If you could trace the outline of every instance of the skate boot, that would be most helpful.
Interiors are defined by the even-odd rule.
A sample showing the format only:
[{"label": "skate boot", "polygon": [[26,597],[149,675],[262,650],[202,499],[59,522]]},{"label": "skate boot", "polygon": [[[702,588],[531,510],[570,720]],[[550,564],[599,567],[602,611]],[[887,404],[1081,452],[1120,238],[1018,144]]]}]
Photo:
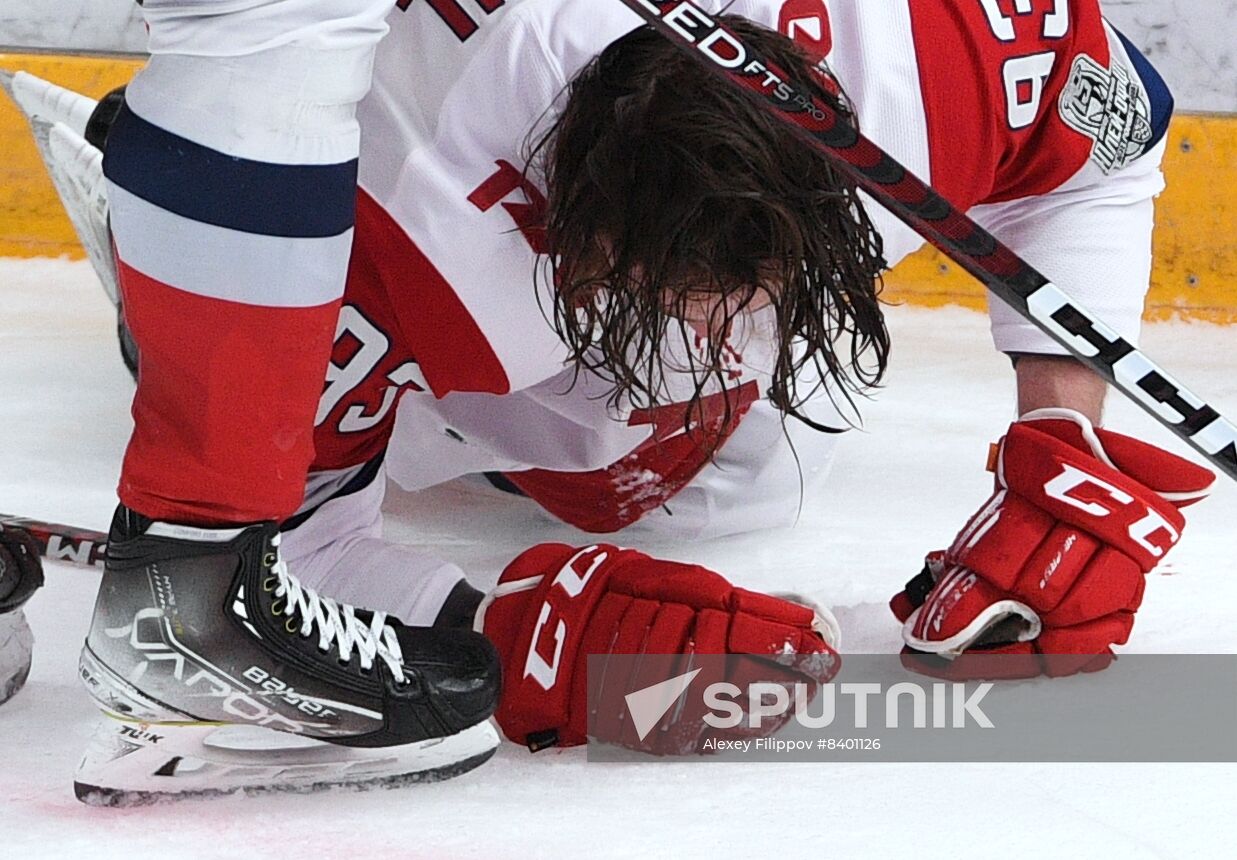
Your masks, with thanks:
[{"label": "skate boot", "polygon": [[0,703],[7,701],[22,688],[30,671],[32,656],[33,636],[20,608],[43,583],[43,574],[37,546],[28,533],[0,525]]},{"label": "skate boot", "polygon": [[444,779],[473,769],[491,756],[499,741],[488,721],[500,690],[499,664],[493,647],[481,635],[460,629],[408,627],[388,615],[338,604],[301,585],[280,559],[278,527],[271,523],[228,529],[203,529],[152,521],[121,506],[112,524],[105,571],[80,667],[82,680],[106,715],[76,774],[77,798],[92,804],[123,805],[176,796],[270,790],[309,790],[338,785],[372,786]]}]

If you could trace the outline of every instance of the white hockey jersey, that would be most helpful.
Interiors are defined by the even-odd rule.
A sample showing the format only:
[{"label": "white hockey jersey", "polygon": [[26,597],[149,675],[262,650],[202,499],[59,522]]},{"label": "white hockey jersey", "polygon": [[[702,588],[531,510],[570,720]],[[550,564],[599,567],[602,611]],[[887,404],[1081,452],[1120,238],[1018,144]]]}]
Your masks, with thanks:
[{"label": "white hockey jersey", "polygon": [[[642,22],[617,0],[402,0],[388,18],[391,31],[379,48],[372,91],[360,106],[362,140],[357,238],[336,353],[319,413],[318,469],[343,471],[381,452],[400,403],[387,458],[392,475],[413,490],[474,471],[542,469],[578,473],[606,468],[657,435],[657,421],[607,410],[599,381],[585,377],[572,389],[564,349],[545,317],[551,296],[536,293],[536,236],[526,227],[543,191],[523,177],[528,143],[554,114],[568,82],[601,49]],[[1150,268],[1151,198],[1162,188],[1158,154],[1172,102],[1148,63],[1102,20],[1095,0],[702,0],[701,8],[743,16],[784,33],[824,57],[853,103],[863,132],[991,230],[1129,339],[1135,339]],[[732,476],[740,487],[757,472],[777,472],[788,491],[781,507],[793,511],[800,483],[775,410],[759,400],[744,421],[760,461]],[[1004,351],[1061,352],[1050,340],[997,301],[992,309],[995,344]],[[874,204],[871,209],[891,265],[924,243],[919,236]],[[735,385],[760,384],[768,351],[748,348]],[[740,338],[759,340],[760,319]],[[639,471],[610,479],[641,483]],[[828,443],[799,438],[805,448]]]}]

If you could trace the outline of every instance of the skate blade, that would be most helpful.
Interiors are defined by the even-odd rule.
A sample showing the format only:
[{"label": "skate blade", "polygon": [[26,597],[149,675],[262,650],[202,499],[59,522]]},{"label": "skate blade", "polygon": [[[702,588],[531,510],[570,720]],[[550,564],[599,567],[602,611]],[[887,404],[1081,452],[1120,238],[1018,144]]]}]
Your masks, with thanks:
[{"label": "skate blade", "polygon": [[206,799],[237,794],[310,793],[339,788],[365,790],[443,781],[469,772],[487,761],[498,748],[498,736],[488,721],[452,736],[391,748],[352,748],[291,736],[289,744],[279,743],[285,736],[269,730],[259,730],[264,742],[255,743],[253,730],[234,733],[235,738],[226,737],[228,730],[243,727],[196,723],[139,723],[109,716],[93,738],[73,782],[77,799],[91,806],[126,807],[183,799]]}]

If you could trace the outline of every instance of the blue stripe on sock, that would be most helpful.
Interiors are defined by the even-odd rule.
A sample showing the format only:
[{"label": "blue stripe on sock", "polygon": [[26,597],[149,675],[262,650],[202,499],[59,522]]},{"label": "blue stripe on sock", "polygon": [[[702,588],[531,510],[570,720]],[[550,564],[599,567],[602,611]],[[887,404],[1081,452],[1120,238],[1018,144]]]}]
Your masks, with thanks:
[{"label": "blue stripe on sock", "polygon": [[328,165],[281,165],[229,156],[161,129],[123,106],[109,134],[104,161],[104,174],[114,183],[154,205],[195,221],[250,233],[279,237],[316,238],[336,236],[354,226],[357,175],[357,160]]}]

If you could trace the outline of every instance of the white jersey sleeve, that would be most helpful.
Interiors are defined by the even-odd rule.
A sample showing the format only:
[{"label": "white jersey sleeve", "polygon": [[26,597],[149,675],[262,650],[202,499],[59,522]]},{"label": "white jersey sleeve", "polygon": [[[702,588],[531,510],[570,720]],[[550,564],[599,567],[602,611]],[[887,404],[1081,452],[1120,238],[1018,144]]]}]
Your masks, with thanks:
[{"label": "white jersey sleeve", "polygon": [[[388,456],[390,473],[408,487],[422,487],[476,470],[584,472],[617,462],[659,434],[657,425],[592,399],[601,381],[585,377],[568,393],[566,351],[546,319],[548,278],[538,270],[538,240],[531,216],[544,194],[535,175],[523,175],[529,144],[553,117],[570,79],[605,46],[640,24],[638,18],[618,2],[587,0],[462,1],[455,3],[413,3],[390,14],[391,34],[379,50],[372,93],[360,107],[363,136],[360,178],[364,209],[378,213],[376,229],[357,232],[392,236],[402,246],[367,250],[395,319],[374,321],[374,330],[391,342],[402,336],[414,361],[407,367],[380,366],[393,382],[413,388],[400,402]],[[854,106],[861,130],[962,209],[966,209],[1083,303],[1110,317],[1127,336],[1133,335],[1147,282],[1152,197],[1161,187],[1157,164],[1170,103],[1152,69],[1102,20],[1097,0],[1019,4],[1016,9],[968,0],[881,2],[870,0],[721,0],[699,4],[775,27],[826,59]],[[995,302],[992,310],[997,347],[1013,351],[1056,351],[1051,341]],[[923,239],[875,204],[872,213],[892,265],[923,244]],[[338,412],[359,416],[359,427],[393,409],[391,397],[377,396],[368,403],[339,400]],[[747,349],[741,375],[761,397],[765,389],[761,349]],[[781,444],[769,427],[768,447]]]}]

